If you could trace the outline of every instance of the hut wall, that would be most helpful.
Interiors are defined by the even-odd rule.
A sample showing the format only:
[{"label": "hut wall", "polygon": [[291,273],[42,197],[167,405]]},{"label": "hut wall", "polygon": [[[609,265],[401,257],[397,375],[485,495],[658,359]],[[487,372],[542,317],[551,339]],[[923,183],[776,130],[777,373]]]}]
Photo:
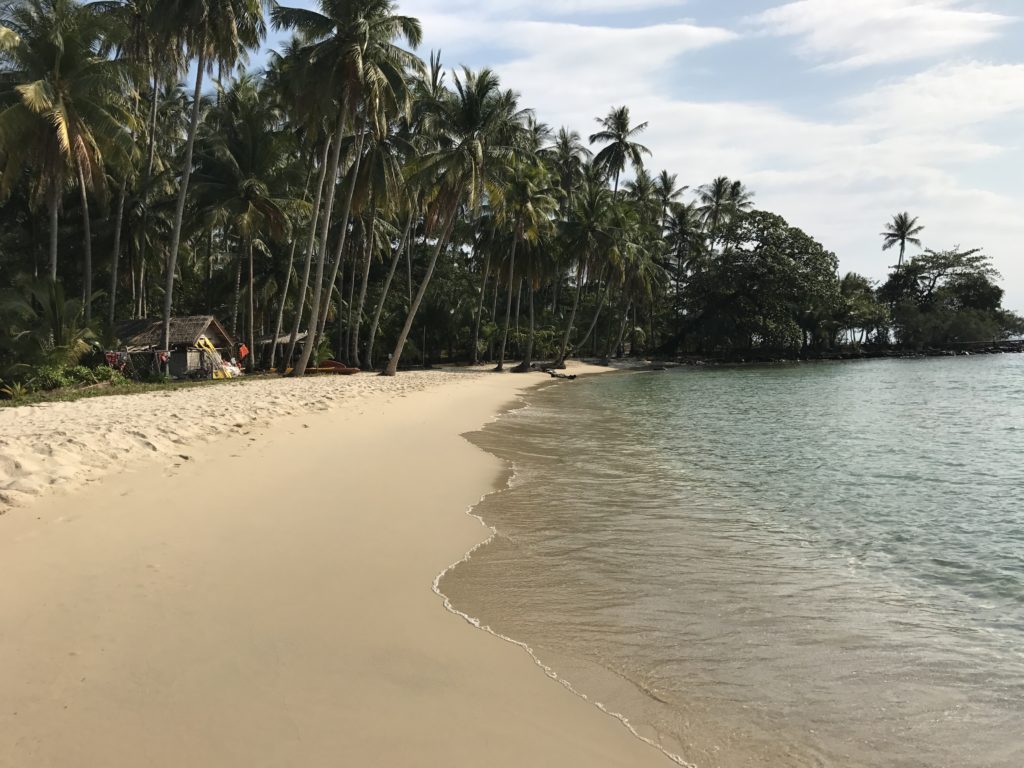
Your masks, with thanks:
[{"label": "hut wall", "polygon": [[202,352],[198,349],[191,348],[187,349],[173,351],[170,356],[169,369],[171,376],[177,378],[184,378],[198,371],[202,368],[202,361],[203,357]]}]

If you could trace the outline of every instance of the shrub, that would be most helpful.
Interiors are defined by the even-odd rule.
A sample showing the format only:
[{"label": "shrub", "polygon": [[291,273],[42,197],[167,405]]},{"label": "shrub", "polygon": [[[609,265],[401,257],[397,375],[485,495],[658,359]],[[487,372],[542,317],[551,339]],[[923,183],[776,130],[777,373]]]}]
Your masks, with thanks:
[{"label": "shrub", "polygon": [[98,380],[93,370],[83,365],[78,365],[67,368],[64,375],[74,383],[89,384],[97,383]]},{"label": "shrub", "polygon": [[106,365],[102,365],[97,367],[91,372],[94,376],[96,382],[107,382],[114,386],[120,386],[125,384],[128,380],[121,371]]},{"label": "shrub", "polygon": [[74,382],[66,374],[65,368],[58,366],[39,366],[32,370],[26,378],[26,382],[31,391],[41,390],[47,391],[69,386]]}]

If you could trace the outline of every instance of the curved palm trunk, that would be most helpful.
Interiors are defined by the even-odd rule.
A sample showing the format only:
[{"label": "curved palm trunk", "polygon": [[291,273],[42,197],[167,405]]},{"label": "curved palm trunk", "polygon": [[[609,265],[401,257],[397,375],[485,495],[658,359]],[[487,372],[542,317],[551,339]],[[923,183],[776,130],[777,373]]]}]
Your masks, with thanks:
[{"label": "curved palm trunk", "polygon": [[373,369],[373,354],[376,335],[384,305],[400,259],[411,231],[414,216],[410,215],[403,237],[393,255],[388,271],[370,328],[366,354],[366,369]]},{"label": "curved palm trunk", "polygon": [[169,349],[170,322],[172,313],[175,276],[181,232],[189,182],[192,170],[193,154],[201,108],[203,74],[206,64],[205,48],[201,47],[199,52],[191,118],[182,170],[182,176],[166,266],[165,291],[163,311],[162,338],[162,350]]},{"label": "curved palm trunk", "polygon": [[[324,332],[329,311],[330,300],[333,290],[332,286],[336,284],[346,241],[351,208],[359,170],[361,162],[362,149],[365,132],[361,130],[357,140],[356,153],[352,171],[352,182],[349,187],[343,210],[339,219],[341,226],[331,278],[327,284],[328,288],[328,299],[323,303],[322,314],[316,327],[317,342]],[[340,155],[340,125],[338,135],[338,146]],[[323,246],[326,250],[326,235],[323,240]],[[340,286],[338,290],[340,296],[341,290]],[[335,172],[338,168],[336,163]],[[312,316],[316,317],[315,311]]]},{"label": "curved palm trunk", "polygon": [[373,257],[374,230],[376,221],[376,194],[371,199],[371,213],[368,231],[368,241],[365,253],[358,298],[355,304],[354,314],[350,327],[350,348],[351,360],[355,361],[354,365],[359,366],[362,362],[359,352],[359,345],[362,315],[364,309],[368,286],[369,275]]},{"label": "curved palm trunk", "polygon": [[272,370],[275,365],[279,339],[282,330],[284,310],[287,299],[294,263],[294,258],[297,247],[297,240],[293,238],[290,250],[285,283],[282,290],[271,345],[268,367]]},{"label": "curved palm trunk", "polygon": [[528,338],[525,353],[520,364],[513,369],[513,372],[529,372],[532,366],[535,335],[535,318],[534,305],[535,291],[532,279],[527,279],[528,287],[528,311],[529,327]]},{"label": "curved palm trunk", "polygon": [[78,175],[83,221],[83,293],[84,321],[87,326],[91,323],[92,297],[92,252],[90,215],[86,185],[83,169],[78,163]]},{"label": "curved palm trunk", "polygon": [[499,350],[498,362],[495,371],[500,371],[504,370],[504,361],[508,334],[511,318],[511,314],[514,280],[514,272],[516,249],[518,241],[518,237],[514,237],[510,254],[510,259],[507,298],[505,320],[502,341]]},{"label": "curved palm trunk", "polygon": [[565,359],[567,352],[569,343],[580,301],[583,288],[583,270],[581,264],[577,274],[577,288],[575,292],[574,300],[568,323],[565,330],[562,341],[558,358],[555,362],[554,367],[559,368],[564,366]]},{"label": "curved palm trunk", "polygon": [[396,374],[399,361],[416,315],[434,271],[440,253],[446,246],[456,218],[457,212],[454,208],[450,213],[443,232],[434,248],[425,276],[413,300],[393,353],[385,369],[381,375],[392,376]]},{"label": "curved palm trunk", "polygon": [[605,303],[610,283],[610,278],[604,286],[596,309],[593,318],[586,334],[576,347],[581,350],[594,332]]},{"label": "curved palm trunk", "polygon": [[609,330],[604,354],[601,360],[601,365],[608,365],[613,355],[618,359],[622,356],[617,352],[621,347],[622,342],[629,319],[629,314],[632,307],[631,302],[625,306],[622,321],[620,325],[620,329],[617,334],[613,335],[612,326],[609,327]]},{"label": "curved palm trunk", "polygon": [[320,314],[321,298],[323,291],[323,281],[331,212],[337,187],[337,179],[341,145],[341,134],[344,123],[344,113],[340,111],[335,132],[335,140],[327,173],[330,183],[324,205],[324,214],[321,222],[320,245],[310,317],[310,325],[300,358],[293,371],[293,376],[303,376],[316,343],[317,322]]},{"label": "curved palm trunk", "polygon": [[124,211],[127,193],[127,180],[123,180],[121,187],[114,226],[114,239],[112,251],[111,277],[108,313],[108,325],[112,327],[115,321],[119,263],[121,247]]},{"label": "curved palm trunk", "polygon": [[332,138],[328,137],[323,149],[318,176],[317,187],[310,225],[308,241],[304,257],[303,275],[290,337],[282,365],[284,372],[292,360],[297,342],[297,338],[305,308],[306,297],[308,290],[313,251],[316,241],[317,229],[320,213],[320,208],[327,171],[329,154],[332,143]]}]

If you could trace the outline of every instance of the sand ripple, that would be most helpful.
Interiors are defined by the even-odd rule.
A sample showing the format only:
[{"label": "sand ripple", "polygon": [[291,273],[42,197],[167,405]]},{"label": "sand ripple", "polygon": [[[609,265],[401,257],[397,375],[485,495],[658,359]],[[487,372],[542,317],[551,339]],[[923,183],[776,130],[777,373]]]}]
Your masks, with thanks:
[{"label": "sand ripple", "polygon": [[103,397],[0,409],[0,515],[10,507],[21,505],[55,488],[72,488],[95,479],[134,460],[164,456],[179,461],[188,459],[188,447],[228,433],[245,433],[281,417],[363,404],[368,397],[389,399],[480,374],[426,371],[405,373],[390,379],[369,374],[344,377],[317,377],[298,380],[273,378],[256,379],[153,393]]}]

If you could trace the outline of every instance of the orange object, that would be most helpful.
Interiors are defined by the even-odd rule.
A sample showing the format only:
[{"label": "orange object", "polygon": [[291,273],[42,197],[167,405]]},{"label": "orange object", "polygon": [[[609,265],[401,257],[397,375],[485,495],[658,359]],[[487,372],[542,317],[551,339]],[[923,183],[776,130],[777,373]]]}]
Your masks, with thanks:
[{"label": "orange object", "polygon": [[239,356],[242,361],[248,356],[249,352],[248,348],[244,343],[240,345],[239,352]]}]

